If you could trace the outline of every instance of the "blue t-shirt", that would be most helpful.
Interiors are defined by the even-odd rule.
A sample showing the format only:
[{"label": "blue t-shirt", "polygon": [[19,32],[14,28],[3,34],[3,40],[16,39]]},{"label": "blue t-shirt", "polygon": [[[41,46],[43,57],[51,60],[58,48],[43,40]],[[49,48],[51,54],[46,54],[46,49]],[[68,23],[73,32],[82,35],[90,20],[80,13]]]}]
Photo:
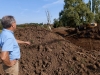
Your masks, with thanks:
[{"label": "blue t-shirt", "polygon": [[14,35],[13,31],[11,31],[7,29],[3,29],[0,35],[0,46],[3,52],[4,51],[8,51],[9,53],[10,60],[20,59],[20,49],[18,44],[14,36]]}]

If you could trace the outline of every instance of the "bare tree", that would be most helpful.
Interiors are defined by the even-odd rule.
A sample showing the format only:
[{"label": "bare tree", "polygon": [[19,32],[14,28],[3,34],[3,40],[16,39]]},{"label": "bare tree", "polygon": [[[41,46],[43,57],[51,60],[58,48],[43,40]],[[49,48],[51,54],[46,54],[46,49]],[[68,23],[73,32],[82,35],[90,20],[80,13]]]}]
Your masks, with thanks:
[{"label": "bare tree", "polygon": [[48,28],[51,30],[51,25],[50,27],[51,19],[50,13],[47,9],[45,12],[46,13],[47,21]]},{"label": "bare tree", "polygon": [[47,21],[47,25],[50,25],[51,22],[50,13],[47,9],[45,12],[46,13]]}]

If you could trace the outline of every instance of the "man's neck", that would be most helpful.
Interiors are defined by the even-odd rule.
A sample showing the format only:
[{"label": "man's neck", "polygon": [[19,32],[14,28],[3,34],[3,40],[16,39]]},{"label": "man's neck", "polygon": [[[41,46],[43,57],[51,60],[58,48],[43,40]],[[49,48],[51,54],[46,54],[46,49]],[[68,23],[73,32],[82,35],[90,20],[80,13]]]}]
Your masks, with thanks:
[{"label": "man's neck", "polygon": [[6,28],[9,30],[14,32],[15,31],[11,28]]}]

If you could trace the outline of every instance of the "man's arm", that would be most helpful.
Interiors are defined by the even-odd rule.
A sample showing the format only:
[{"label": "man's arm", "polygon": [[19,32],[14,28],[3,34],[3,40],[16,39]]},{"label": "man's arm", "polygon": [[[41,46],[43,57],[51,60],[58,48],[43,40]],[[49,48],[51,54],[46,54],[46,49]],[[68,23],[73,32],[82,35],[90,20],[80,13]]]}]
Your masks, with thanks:
[{"label": "man's arm", "polygon": [[5,65],[9,66],[13,66],[16,62],[16,60],[14,60],[10,61],[9,54],[9,52],[8,51],[4,51],[2,52],[1,53],[1,59]]},{"label": "man's arm", "polygon": [[30,42],[26,41],[17,40],[16,38],[17,43],[23,44],[27,44],[30,45]]},{"label": "man's arm", "polygon": [[1,53],[1,57],[0,55],[1,59],[5,65],[9,66],[13,66],[16,62],[16,60],[10,60],[9,53],[11,51],[13,51],[13,39],[11,38],[7,38],[9,39],[5,39],[5,41],[2,47]]}]

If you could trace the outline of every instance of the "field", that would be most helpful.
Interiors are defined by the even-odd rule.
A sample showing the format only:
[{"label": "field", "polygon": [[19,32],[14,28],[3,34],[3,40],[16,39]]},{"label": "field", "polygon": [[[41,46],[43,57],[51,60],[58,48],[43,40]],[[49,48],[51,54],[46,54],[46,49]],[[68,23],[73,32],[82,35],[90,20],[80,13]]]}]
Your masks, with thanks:
[{"label": "field", "polygon": [[[99,39],[91,38],[81,38],[70,35],[69,34],[68,28],[58,28],[54,29],[51,31],[48,30],[39,26],[35,26],[34,25],[30,26],[27,26],[23,28],[18,27],[18,28],[15,33],[16,38],[22,40],[26,40],[31,42],[31,45],[24,45],[20,44],[21,52],[21,59],[19,60],[20,62],[20,75],[100,75],[100,41]],[[3,75],[4,75],[4,73],[2,69],[2,63],[0,63],[0,74]],[[73,30],[72,28],[71,30]]]}]

